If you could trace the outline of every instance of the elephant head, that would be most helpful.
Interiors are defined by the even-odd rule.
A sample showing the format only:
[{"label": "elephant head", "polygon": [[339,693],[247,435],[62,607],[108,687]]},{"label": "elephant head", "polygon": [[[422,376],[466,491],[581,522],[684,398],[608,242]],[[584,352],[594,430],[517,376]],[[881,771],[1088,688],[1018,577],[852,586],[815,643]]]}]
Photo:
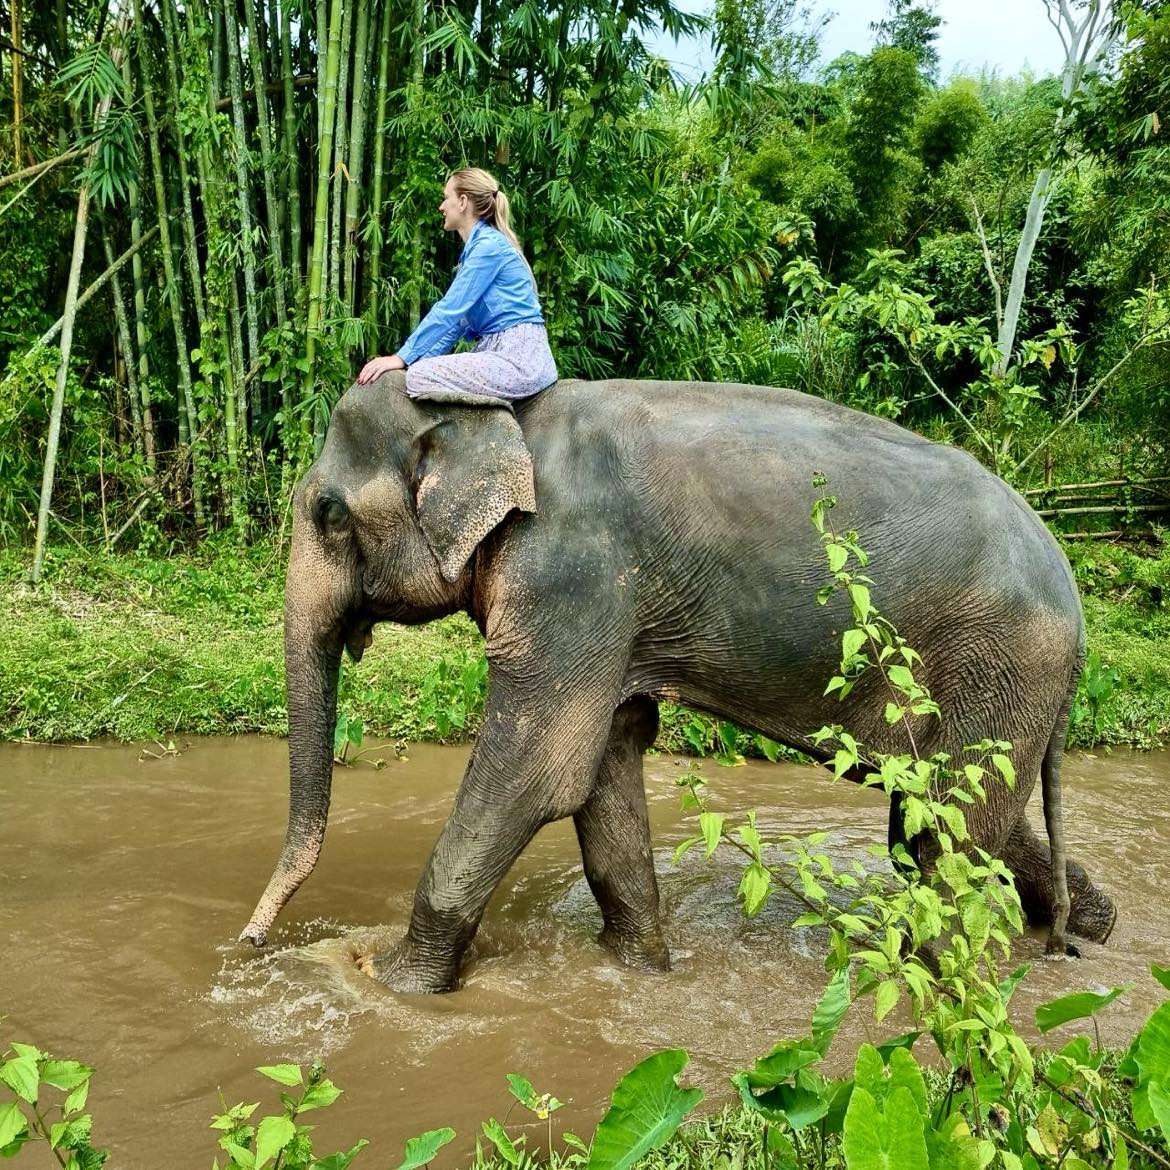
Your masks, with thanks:
[{"label": "elephant head", "polygon": [[476,547],[512,510],[535,511],[532,461],[515,418],[507,403],[423,402],[407,398],[402,374],[388,374],[369,386],[353,385],[336,406],[321,454],[299,485],[294,496],[292,545],[287,569],[284,630],[289,727],[290,803],[286,839],[274,872],[241,938],[262,946],[273,920],[316,865],[325,831],[330,797],[338,672],[343,648],[358,662],[369,643],[375,621],[423,622],[454,611],[470,601]]}]

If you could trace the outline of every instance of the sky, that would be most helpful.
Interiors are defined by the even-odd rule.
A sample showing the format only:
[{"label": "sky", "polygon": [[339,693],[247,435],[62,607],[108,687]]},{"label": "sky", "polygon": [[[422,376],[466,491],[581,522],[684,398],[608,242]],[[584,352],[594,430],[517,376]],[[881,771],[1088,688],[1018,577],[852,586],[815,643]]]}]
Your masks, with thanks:
[{"label": "sky", "polygon": [[[943,20],[939,35],[940,75],[943,82],[956,71],[974,75],[986,66],[1008,77],[1027,69],[1039,77],[1058,71],[1064,54],[1057,33],[1048,22],[1043,0],[937,0],[935,11]],[[816,9],[835,14],[821,36],[822,64],[849,50],[867,54],[874,42],[869,25],[886,14],[887,0],[816,0]],[[673,43],[668,36],[648,37],[653,50],[671,61],[684,80],[693,81],[712,66],[711,44],[688,40]],[[676,0],[684,11],[711,14],[713,0]]]}]

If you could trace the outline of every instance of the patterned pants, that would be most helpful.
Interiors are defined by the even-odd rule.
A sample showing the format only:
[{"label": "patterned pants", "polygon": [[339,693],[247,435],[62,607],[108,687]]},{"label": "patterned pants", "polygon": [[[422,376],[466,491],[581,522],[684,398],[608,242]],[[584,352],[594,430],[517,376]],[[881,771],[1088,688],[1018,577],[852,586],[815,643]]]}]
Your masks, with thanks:
[{"label": "patterned pants", "polygon": [[518,400],[530,397],[554,383],[558,376],[544,324],[522,324],[498,333],[485,335],[478,340],[473,351],[421,359],[410,366],[406,374],[406,391],[412,397],[425,397],[435,391],[460,392],[492,398]]}]

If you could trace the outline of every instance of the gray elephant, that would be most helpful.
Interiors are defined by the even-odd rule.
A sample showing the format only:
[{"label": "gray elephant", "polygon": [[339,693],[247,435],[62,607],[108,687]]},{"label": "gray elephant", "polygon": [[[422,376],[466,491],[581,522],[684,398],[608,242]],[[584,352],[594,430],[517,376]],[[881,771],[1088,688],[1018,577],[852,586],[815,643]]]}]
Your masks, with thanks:
[{"label": "gray elephant", "polygon": [[[631,964],[667,969],[642,777],[642,753],[655,739],[659,698],[699,707],[817,757],[809,732],[839,722],[876,749],[901,750],[884,718],[877,680],[866,677],[843,704],[821,694],[838,661],[847,601],[815,602],[827,574],[821,544],[808,519],[815,471],[824,472],[839,501],[839,524],[859,531],[872,559],[877,603],[926,662],[920,674],[944,713],[915,727],[920,750],[956,752],[985,736],[1012,741],[1019,784],[990,788],[987,803],[967,809],[973,837],[1012,866],[1030,920],[1053,925],[1052,945],[1062,950],[1064,929],[1103,942],[1115,922],[1114,906],[1063,853],[1059,775],[1070,706],[1084,656],[1083,618],[1071,572],[1055,540],[1020,497],[963,451],[929,442],[893,424],[794,391],[746,386],[642,381],[564,382],[515,407],[411,400],[398,373],[352,388],[337,403],[321,455],[296,490],[285,612],[291,795],[287,837],[275,871],[241,937],[261,946],[275,917],[316,864],[329,808],[338,670],[343,647],[359,660],[377,622],[419,623],[465,609],[483,632],[490,666],[485,718],[450,815],[419,882],[405,939],[370,963],[376,976],[397,991],[440,992],[457,986],[461,959],[495,888],[541,825],[573,816],[586,877],[603,911],[602,942]],[[1042,771],[1052,854],[1024,817],[1024,804]]]}]

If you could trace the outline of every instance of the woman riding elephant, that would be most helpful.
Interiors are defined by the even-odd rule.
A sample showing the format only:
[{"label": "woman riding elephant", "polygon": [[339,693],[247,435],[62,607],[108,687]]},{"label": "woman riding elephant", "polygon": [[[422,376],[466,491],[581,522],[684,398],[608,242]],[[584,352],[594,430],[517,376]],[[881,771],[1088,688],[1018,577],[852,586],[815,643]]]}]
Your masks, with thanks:
[{"label": "woman riding elephant", "polygon": [[[406,391],[415,398],[450,392],[510,400],[527,399],[557,381],[557,373],[541,312],[535,280],[510,223],[510,203],[492,175],[477,167],[455,171],[447,180],[440,208],[445,230],[458,232],[465,243],[456,275],[444,297],[436,303],[397,353],[367,361],[356,381],[366,385],[392,370],[407,370]],[[449,352],[461,339],[477,337],[474,351],[455,354]]]}]

